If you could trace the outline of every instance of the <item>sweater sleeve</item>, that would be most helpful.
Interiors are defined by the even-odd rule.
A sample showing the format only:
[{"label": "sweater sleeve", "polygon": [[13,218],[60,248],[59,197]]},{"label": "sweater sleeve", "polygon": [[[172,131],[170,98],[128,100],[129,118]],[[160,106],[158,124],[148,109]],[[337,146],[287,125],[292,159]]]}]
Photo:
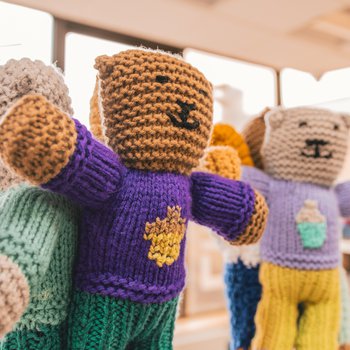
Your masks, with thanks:
[{"label": "sweater sleeve", "polygon": [[256,194],[253,189],[249,185],[239,181],[234,181],[212,174],[198,172],[194,172],[191,176],[192,188],[191,186],[192,196],[192,219],[202,225],[209,227],[233,244],[246,244],[255,243],[260,237],[264,229],[264,224],[258,229],[254,238],[250,237],[246,237],[246,231],[255,213]]},{"label": "sweater sleeve", "polygon": [[260,192],[267,200],[268,198],[270,179],[269,175],[268,175],[262,171],[254,167],[247,166],[243,166],[242,169],[243,170],[242,175],[242,181],[243,181],[250,184],[253,188]]},{"label": "sweater sleeve", "polygon": [[0,150],[0,155],[8,166],[20,176],[32,183],[65,195],[74,201],[84,206],[97,207],[109,199],[111,195],[119,190],[125,170],[118,157],[114,152],[93,138],[90,132],[81,124],[77,120],[73,120],[41,96],[35,95],[27,95],[17,102],[0,123],[0,142],[3,146]]},{"label": "sweater sleeve", "polygon": [[341,215],[344,217],[350,217],[350,181],[346,181],[346,182],[339,184],[335,187],[335,192],[337,196],[339,206]]},{"label": "sweater sleeve", "polygon": [[19,266],[29,283],[30,289],[34,287],[46,272],[49,266],[58,235],[60,225],[62,225],[62,211],[59,204],[52,193],[36,188],[22,185],[9,190],[1,196],[0,205],[0,255],[6,256]]}]

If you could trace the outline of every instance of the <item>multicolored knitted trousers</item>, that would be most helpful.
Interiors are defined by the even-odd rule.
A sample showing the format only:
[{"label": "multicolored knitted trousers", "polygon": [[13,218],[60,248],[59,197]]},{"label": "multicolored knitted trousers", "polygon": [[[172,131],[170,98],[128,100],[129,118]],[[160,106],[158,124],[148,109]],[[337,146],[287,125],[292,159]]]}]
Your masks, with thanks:
[{"label": "multicolored knitted trousers", "polygon": [[[340,278],[339,269],[322,270],[316,271],[291,269],[268,263],[262,263],[260,269],[260,279],[263,289],[262,298],[258,306],[256,317],[256,334],[253,340],[253,350],[291,350],[295,347],[299,350],[338,350],[338,342],[340,319]],[[303,313],[299,315],[298,305],[303,305]]]},{"label": "multicolored knitted trousers", "polygon": [[249,349],[255,333],[255,326],[254,319],[258,303],[261,297],[261,286],[259,282],[259,266],[255,267],[248,267],[239,259],[237,263],[227,263],[225,269],[225,280],[230,318],[231,341],[230,348],[232,350],[236,350],[240,349],[245,350]]},{"label": "multicolored knitted trousers", "polygon": [[142,304],[122,299],[76,291],[74,295],[73,305],[68,325],[68,345],[66,349],[79,350],[171,350],[178,298],[159,304]]},{"label": "multicolored knitted trousers", "polygon": [[62,338],[63,335],[61,326],[50,326],[45,325],[40,327],[40,330],[22,330],[14,331],[8,334],[0,345],[0,350],[59,350],[64,349]]}]

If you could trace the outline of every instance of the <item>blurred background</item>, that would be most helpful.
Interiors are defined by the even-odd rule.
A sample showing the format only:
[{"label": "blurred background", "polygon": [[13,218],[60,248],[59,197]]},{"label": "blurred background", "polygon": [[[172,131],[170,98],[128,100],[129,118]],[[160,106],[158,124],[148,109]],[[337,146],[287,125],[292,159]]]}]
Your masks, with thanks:
[{"label": "blurred background", "polygon": [[[29,57],[33,59],[40,59],[47,63],[54,62],[64,70],[72,99],[76,117],[88,126],[89,102],[95,84],[94,57],[103,54],[114,54],[125,49],[141,45],[182,54],[187,61],[201,70],[215,86],[214,122],[223,121],[230,123],[239,130],[252,116],[268,106],[282,105],[289,107],[304,105],[318,105],[350,113],[350,0],[126,0],[19,0],[4,2],[0,1],[0,65],[12,58]],[[227,349],[229,335],[228,318],[226,311],[222,273],[222,257],[215,242],[206,229],[196,226],[190,229],[188,240],[187,257],[188,280],[176,329],[175,350],[200,349]],[[345,266],[350,270],[350,239],[350,226],[346,226],[344,238],[341,245]],[[341,180],[350,179],[350,158],[341,176]]]}]

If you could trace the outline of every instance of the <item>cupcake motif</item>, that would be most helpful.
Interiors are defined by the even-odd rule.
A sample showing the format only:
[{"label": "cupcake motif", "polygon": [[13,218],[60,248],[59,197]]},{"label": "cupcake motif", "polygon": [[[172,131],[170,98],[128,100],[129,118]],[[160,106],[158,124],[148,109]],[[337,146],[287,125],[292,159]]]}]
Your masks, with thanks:
[{"label": "cupcake motif", "polygon": [[326,239],[326,227],[327,229],[326,219],[320,212],[318,208],[318,202],[313,200],[305,200],[304,205],[297,215],[296,220],[299,234],[300,234],[302,243],[304,248],[313,249],[317,249],[322,247]]}]

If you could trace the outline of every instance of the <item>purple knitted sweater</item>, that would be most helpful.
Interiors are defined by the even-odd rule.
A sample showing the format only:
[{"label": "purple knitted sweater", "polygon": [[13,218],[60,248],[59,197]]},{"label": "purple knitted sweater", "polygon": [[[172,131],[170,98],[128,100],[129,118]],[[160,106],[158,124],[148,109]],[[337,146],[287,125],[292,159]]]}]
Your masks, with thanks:
[{"label": "purple knitted sweater", "polygon": [[[261,241],[260,247],[262,260],[286,267],[310,270],[330,269],[338,267],[339,262],[339,238],[340,230],[338,220],[339,216],[350,216],[350,182],[343,183],[334,188],[321,186],[308,183],[280,180],[274,178],[259,170],[252,167],[244,167],[243,180],[248,182],[264,195],[269,207],[269,216],[266,230]],[[325,241],[320,243],[320,247],[315,248],[305,247],[297,225],[296,219],[306,200],[312,200],[317,202],[319,211],[325,219],[326,227]]]},{"label": "purple knitted sweater", "polygon": [[[152,223],[157,223],[157,228],[162,227],[162,223],[169,213],[169,208],[180,213],[184,229],[189,219],[210,227],[228,240],[232,240],[242,233],[248,224],[254,209],[255,194],[251,187],[241,182],[231,181],[218,176],[205,173],[194,173],[190,176],[164,172],[149,172],[125,168],[114,152],[94,139],[86,128],[76,121],[78,136],[75,152],[66,166],[56,177],[43,187],[64,194],[84,207],[79,246],[79,255],[75,276],[76,287],[84,291],[121,298],[143,303],[164,302],[177,296],[183,288],[185,280],[184,260],[185,236],[180,242],[180,252],[170,264],[157,264],[157,260],[153,260],[148,256],[152,251],[151,241],[144,238],[146,227],[152,233]],[[175,218],[167,222],[170,226]],[[153,253],[153,257],[157,258],[157,252]],[[171,241],[170,248],[175,243]]]}]

